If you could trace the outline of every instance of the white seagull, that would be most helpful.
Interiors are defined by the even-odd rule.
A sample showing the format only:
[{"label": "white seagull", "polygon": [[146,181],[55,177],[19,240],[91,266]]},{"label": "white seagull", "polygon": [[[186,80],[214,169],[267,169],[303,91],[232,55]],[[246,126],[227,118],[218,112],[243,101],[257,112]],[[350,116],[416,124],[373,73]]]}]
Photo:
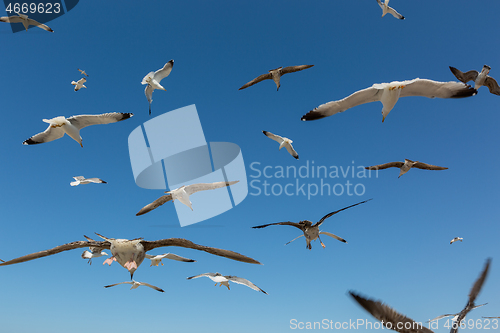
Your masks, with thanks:
[{"label": "white seagull", "polygon": [[405,158],[405,162],[391,162],[379,165],[365,167],[365,169],[370,170],[380,170],[389,168],[394,167],[400,168],[400,173],[398,178],[409,171],[412,168],[416,168],[428,170],[445,170],[449,168],[445,167],[435,166],[417,161],[413,161]]},{"label": "white seagull", "polygon": [[395,18],[400,19],[405,19],[405,17],[399,13],[393,8],[388,6],[388,4],[390,0],[385,0],[385,2],[383,3],[379,0],[377,0],[378,3],[381,8],[382,8],[383,12],[382,17],[383,17],[388,13],[394,16]]},{"label": "white seagull", "polygon": [[169,201],[173,201],[177,199],[192,210],[193,210],[191,202],[189,196],[199,191],[212,190],[232,185],[237,183],[240,181],[231,181],[227,182],[201,183],[185,186],[187,185],[182,186],[179,188],[170,191],[166,191],[167,195],[164,195],[159,198],[151,203],[143,207],[136,215],[137,216],[142,215],[151,211],[155,209]]},{"label": "white seagull", "polygon": [[158,70],[155,72],[151,72],[146,75],[141,82],[143,85],[147,83],[147,87],[145,89],[145,94],[148,100],[149,104],[149,113],[151,116],[151,110],[152,96],[154,89],[160,89],[166,91],[166,90],[160,83],[161,80],[169,75],[171,71],[174,64],[174,60],[173,59],[165,64],[163,68]]},{"label": "white seagull", "polygon": [[452,81],[448,82],[442,82],[425,79],[417,79],[402,81],[396,81],[389,83],[374,84],[372,87],[358,91],[343,99],[326,103],[319,106],[302,117],[301,120],[306,121],[318,119],[330,116],[337,113],[343,112],[351,108],[362,104],[379,101],[383,104],[382,114],[383,116],[382,123],[393,108],[400,97],[415,96],[422,96],[430,98],[461,98],[475,95],[478,92],[473,88],[461,82]]},{"label": "white seagull", "polygon": [[461,241],[462,243],[463,239],[464,238],[458,237],[456,237],[450,241],[450,245],[451,244],[457,241]]},{"label": "white seagull", "polygon": [[97,178],[90,178],[86,179],[86,178],[82,176],[78,176],[76,177],[72,177],[76,180],[74,182],[70,182],[71,187],[72,186],[76,186],[82,184],[98,183],[102,183],[107,184],[107,182],[101,179]]},{"label": "white seagull", "polygon": [[266,136],[273,140],[278,142],[280,144],[279,149],[280,151],[284,146],[288,152],[295,158],[298,160],[299,158],[298,154],[294,149],[292,145],[293,141],[285,137],[283,137],[279,136],[267,131],[262,131]]},{"label": "white seagull", "polygon": [[224,276],[217,272],[218,273],[205,273],[194,276],[189,277],[186,279],[193,279],[201,277],[209,277],[212,281],[216,282],[215,285],[216,287],[219,282],[219,287],[223,285],[227,287],[230,291],[229,281],[239,284],[245,285],[249,287],[254,290],[263,292],[265,294],[269,294],[248,280],[235,276]]},{"label": "white seagull", "polygon": [[74,81],[71,82],[71,84],[75,86],[74,91],[77,91],[81,89],[82,88],[88,88],[83,84],[87,81],[86,80],[85,78],[82,78],[76,82]]},{"label": "white seagull", "polygon": [[285,68],[281,67],[275,69],[269,70],[269,73],[261,75],[249,82],[242,86],[239,90],[241,90],[267,79],[272,79],[275,83],[278,91],[280,87],[280,77],[285,74],[299,71],[315,66],[313,65],[300,65],[298,66],[289,66]]},{"label": "white seagull", "polygon": [[477,91],[483,85],[488,87],[489,91],[493,94],[500,95],[500,87],[495,79],[488,75],[491,69],[491,67],[487,65],[484,65],[480,73],[476,70],[472,70],[464,73],[457,69],[453,67],[449,67],[452,72],[459,81],[466,83],[470,81],[474,81],[475,85],[474,87]]},{"label": "white seagull", "polygon": [[78,69],[78,70],[81,74],[86,76],[87,78],[88,76],[88,75],[84,70]]},{"label": "white seagull", "polygon": [[105,241],[95,241],[86,236],[87,241],[77,241],[65,244],[46,250],[26,255],[0,264],[0,266],[9,265],[24,262],[78,248],[87,247],[91,247],[110,250],[113,257],[106,260],[103,264],[115,261],[128,270],[132,279],[134,273],[144,260],[147,252],[159,247],[174,246],[189,248],[206,252],[215,255],[238,261],[255,264],[262,264],[256,260],[233,251],[199,245],[185,239],[177,238],[162,239],[154,241],[146,241],[141,238],[131,239],[133,240],[108,238],[96,233],[100,237]]},{"label": "white seagull", "polygon": [[23,142],[24,145],[30,145],[53,141],[62,137],[66,133],[83,147],[82,140],[80,133],[81,129],[88,126],[100,124],[107,124],[124,120],[133,116],[133,113],[108,113],[97,115],[80,115],[67,118],[60,116],[50,119],[43,119],[43,122],[49,123],[49,127],[44,131],[33,136]]},{"label": "white seagull", "polygon": [[306,240],[306,246],[310,251],[312,247],[310,243],[315,239],[319,239],[322,247],[325,248],[325,246],[318,235],[323,234],[329,236],[338,240],[342,242],[347,243],[344,239],[338,236],[328,232],[320,231],[319,228],[324,221],[328,218],[342,211],[366,202],[373,199],[370,199],[341,209],[330,213],[321,218],[318,222],[313,225],[311,221],[307,220],[301,221],[299,223],[293,222],[283,222],[273,223],[257,226],[251,228],[262,228],[273,225],[288,225],[293,226],[303,231],[303,235],[297,237],[289,242],[284,245],[286,245],[303,236],[305,236]]},{"label": "white seagull", "polygon": [[153,266],[159,266],[160,262],[163,267],[162,259],[168,259],[185,262],[195,262],[195,260],[182,257],[172,253],[164,253],[166,254],[156,255],[152,255],[146,254],[145,256],[146,258],[151,260],[151,264],[150,267]]},{"label": "white seagull", "polygon": [[[91,266],[92,262],[92,258],[102,257],[103,256],[107,256],[108,254],[100,248],[98,247],[89,247],[89,250],[91,251],[86,250],[82,253],[81,257],[84,259],[89,259],[88,262]],[[88,238],[86,240],[93,241],[92,239]]]},{"label": "white seagull", "polygon": [[33,19],[28,18],[28,16],[20,13],[15,13],[19,16],[16,16],[0,17],[0,22],[15,23],[22,23],[27,32],[30,25],[36,26],[40,28],[50,32],[54,32],[51,28],[44,24],[42,24]]},{"label": "white seagull", "polygon": [[156,290],[160,292],[164,292],[165,291],[160,288],[147,283],[135,281],[136,280],[131,280],[133,281],[127,281],[105,286],[103,287],[107,288],[122,284],[131,284],[132,286],[130,289],[130,290],[138,288],[140,286],[146,286]]}]

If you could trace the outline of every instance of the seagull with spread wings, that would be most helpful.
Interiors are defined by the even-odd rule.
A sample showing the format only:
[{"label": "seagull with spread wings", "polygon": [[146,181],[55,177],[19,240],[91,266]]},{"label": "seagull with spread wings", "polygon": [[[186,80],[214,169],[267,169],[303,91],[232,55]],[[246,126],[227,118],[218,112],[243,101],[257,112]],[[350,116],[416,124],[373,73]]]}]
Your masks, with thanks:
[{"label": "seagull with spread wings", "polygon": [[[89,250],[85,250],[81,255],[82,259],[88,259],[88,262],[91,266],[92,262],[92,259],[95,258],[105,256],[109,255],[108,254],[100,248],[96,247],[89,247]],[[88,238],[88,240],[93,241],[92,239]]]},{"label": "seagull with spread wings", "polygon": [[326,235],[336,239],[342,242],[347,243],[344,239],[338,236],[331,233],[319,230],[319,228],[326,219],[342,211],[366,202],[373,199],[369,199],[347,207],[341,209],[330,213],[322,217],[317,223],[313,224],[308,220],[300,221],[299,223],[293,222],[281,222],[273,223],[257,226],[251,228],[262,228],[273,225],[287,225],[295,227],[301,230],[304,234],[297,237],[289,242],[284,245],[286,245],[303,236],[305,236],[306,240],[306,248],[311,249],[311,241],[318,239],[324,249],[326,247],[319,237],[320,233]]},{"label": "seagull with spread wings", "polygon": [[151,255],[146,253],[145,257],[151,260],[151,264],[150,267],[153,266],[159,266],[160,262],[163,267],[162,259],[169,259],[184,262],[195,262],[195,260],[186,258],[172,253],[167,253],[159,255]]},{"label": "seagull with spread wings", "polygon": [[388,4],[390,0],[385,0],[385,2],[383,4],[380,0],[376,0],[383,11],[382,17],[383,17],[388,13],[394,16],[395,18],[403,20],[405,19],[405,17],[399,13],[393,8],[388,6]]},{"label": "seagull with spread wings", "polygon": [[292,145],[293,141],[285,137],[283,137],[279,136],[267,131],[262,131],[266,136],[280,144],[279,149],[280,151],[284,146],[286,149],[290,154],[291,155],[298,160],[299,158],[298,154],[294,149]]},{"label": "seagull with spread wings", "polygon": [[149,103],[149,113],[151,116],[151,111],[152,95],[155,89],[166,90],[160,83],[160,81],[169,75],[172,69],[174,64],[174,60],[172,59],[164,65],[164,67],[160,69],[155,72],[151,72],[146,75],[141,82],[143,85],[147,84],[145,90],[145,94]]},{"label": "seagull with spread wings", "polygon": [[103,287],[107,288],[122,284],[131,284],[132,286],[130,289],[130,290],[138,288],[140,286],[146,286],[151,288],[160,292],[164,292],[165,291],[160,288],[144,282],[140,282],[133,280],[131,281],[122,282],[105,286]]},{"label": "seagull with spread wings", "polygon": [[87,78],[88,76],[88,75],[85,71],[85,70],[78,69],[78,70],[81,74],[86,76]]},{"label": "seagull with spread wings", "polygon": [[44,122],[49,124],[48,128],[44,131],[33,136],[23,142],[24,145],[33,145],[53,141],[62,137],[66,133],[83,147],[82,140],[80,133],[80,129],[93,125],[113,123],[127,119],[134,115],[131,113],[119,113],[115,112],[113,113],[108,113],[97,115],[80,115],[67,118],[60,116],[50,119],[43,119]]},{"label": "seagull with spread wings", "polygon": [[83,176],[78,176],[76,177],[72,177],[76,180],[74,182],[70,182],[71,187],[72,186],[76,186],[81,184],[100,183],[107,184],[107,182],[101,179],[97,178],[88,178],[88,179]]},{"label": "seagull with spread wings", "polygon": [[242,86],[239,90],[241,90],[267,79],[272,79],[275,83],[278,91],[280,87],[280,79],[282,75],[299,71],[309,68],[313,67],[315,65],[300,65],[298,66],[289,66],[284,68],[280,67],[275,69],[269,70],[269,73],[261,75],[249,82]]},{"label": "seagull with spread wings", "polygon": [[454,243],[454,242],[458,241],[462,242],[463,240],[463,238],[461,237],[457,237],[453,238],[450,242],[450,244]]},{"label": "seagull with spread wings", "polygon": [[475,95],[478,92],[473,88],[461,82],[452,81],[448,82],[442,82],[425,79],[417,79],[402,81],[396,81],[388,83],[375,84],[368,88],[358,91],[343,99],[326,103],[321,105],[304,115],[300,120],[307,121],[319,119],[343,112],[349,109],[362,104],[379,101],[383,104],[382,114],[383,116],[382,123],[393,108],[400,97],[417,96],[421,96],[431,98],[461,98]]},{"label": "seagull with spread wings", "polygon": [[400,173],[398,178],[409,171],[412,168],[417,168],[427,170],[445,170],[449,168],[445,167],[435,166],[417,161],[413,161],[405,158],[405,162],[391,162],[379,165],[365,167],[365,169],[370,170],[380,170],[395,167],[400,169]]},{"label": "seagull with spread wings", "polygon": [[28,18],[28,16],[20,13],[15,13],[19,16],[14,16],[0,17],[0,22],[15,23],[22,23],[27,32],[30,25],[36,26],[42,29],[50,32],[54,32],[51,28],[44,24],[40,23],[37,21],[33,19]]},{"label": "seagull with spread wings", "polygon": [[486,86],[492,94],[500,95],[500,87],[495,79],[488,75],[491,69],[491,67],[487,65],[484,65],[480,73],[476,70],[472,70],[464,73],[457,69],[453,67],[449,67],[452,72],[458,80],[464,83],[471,81],[475,83],[474,89],[478,89],[482,86]]},{"label": "seagull with spread wings", "polygon": [[189,277],[186,279],[193,279],[201,277],[207,277],[211,279],[211,280],[215,282],[215,286],[217,286],[217,283],[220,283],[219,286],[225,285],[230,291],[229,281],[239,284],[245,285],[249,287],[254,290],[263,292],[265,294],[269,294],[248,280],[246,279],[235,276],[224,276],[217,272],[218,273],[205,273],[194,276]]},{"label": "seagull with spread wings", "polygon": [[74,81],[71,82],[71,84],[75,86],[74,91],[77,91],[81,89],[82,88],[88,88],[83,84],[87,81],[86,80],[85,78],[82,78],[76,82]]}]

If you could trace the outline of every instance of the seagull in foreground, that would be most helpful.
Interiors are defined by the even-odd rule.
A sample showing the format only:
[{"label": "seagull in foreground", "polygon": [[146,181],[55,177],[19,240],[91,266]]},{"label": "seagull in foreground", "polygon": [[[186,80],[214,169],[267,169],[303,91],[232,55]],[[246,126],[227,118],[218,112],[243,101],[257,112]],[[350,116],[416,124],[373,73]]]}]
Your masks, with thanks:
[{"label": "seagull in foreground", "polygon": [[156,290],[160,292],[164,292],[165,291],[160,288],[147,283],[135,281],[136,280],[131,280],[133,281],[127,281],[105,286],[103,287],[107,288],[122,284],[131,284],[132,286],[130,289],[130,290],[138,288],[140,286],[146,286]]},{"label": "seagull in foreground", "polygon": [[315,66],[313,65],[300,65],[298,66],[289,66],[284,68],[280,67],[275,69],[269,70],[269,73],[261,75],[249,82],[242,86],[239,90],[241,90],[267,79],[272,79],[275,83],[278,91],[280,87],[280,77],[285,74],[291,73],[303,70]]},{"label": "seagull in foreground", "polygon": [[433,331],[398,312],[380,301],[365,298],[349,290],[349,293],[354,299],[360,305],[374,317],[382,322],[382,323],[386,328],[391,329],[400,333],[433,333]]},{"label": "seagull in foreground", "polygon": [[194,276],[189,277],[186,279],[193,279],[201,277],[207,277],[211,279],[212,281],[216,282],[215,285],[216,287],[218,282],[219,284],[220,282],[219,287],[223,285],[225,285],[230,291],[229,282],[230,281],[239,284],[245,285],[249,287],[254,290],[263,292],[265,294],[269,294],[248,280],[235,276],[224,276],[217,272],[218,273],[205,273]]},{"label": "seagull in foreground", "polygon": [[81,74],[86,76],[87,78],[88,76],[88,75],[84,70],[78,69],[78,70]]},{"label": "seagull in foreground", "polygon": [[303,235],[297,237],[289,242],[284,245],[286,245],[303,236],[305,236],[306,240],[306,248],[312,249],[310,242],[318,238],[323,248],[326,247],[319,237],[320,233],[334,238],[342,242],[347,243],[344,239],[338,236],[331,233],[319,230],[319,228],[324,221],[328,218],[342,211],[366,202],[373,199],[370,199],[341,209],[330,213],[322,217],[318,222],[313,225],[311,221],[307,220],[301,221],[299,223],[293,222],[283,222],[273,223],[257,226],[251,228],[263,228],[272,225],[289,225],[298,228],[303,231]]},{"label": "seagull in foreground", "polygon": [[487,65],[484,65],[480,73],[476,70],[472,70],[464,73],[457,69],[453,67],[449,67],[452,72],[459,81],[466,83],[469,81],[474,81],[475,84],[474,89],[478,89],[483,85],[488,87],[489,91],[493,94],[500,95],[500,87],[495,79],[488,75],[491,69],[491,67]]},{"label": "seagull in foreground", "polygon": [[487,276],[491,261],[492,259],[488,258],[485,265],[484,269],[479,277],[475,282],[469,294],[469,298],[467,303],[463,310],[458,313],[454,314],[448,314],[440,316],[430,320],[431,321],[438,320],[445,317],[450,316],[455,316],[453,325],[450,333],[456,333],[462,321],[470,311],[478,307],[485,305],[487,303],[476,306],[474,302],[480,292],[485,280]]},{"label": "seagull in foreground", "polygon": [[462,243],[463,239],[464,238],[458,237],[456,237],[450,241],[450,245],[451,244],[457,241],[461,241]]},{"label": "seagull in foreground", "polygon": [[74,81],[71,82],[72,85],[75,85],[74,91],[77,91],[81,89],[82,88],[88,88],[83,84],[87,81],[86,80],[85,78],[82,78],[76,82]]},{"label": "seagull in foreground", "polygon": [[279,136],[267,131],[262,131],[265,135],[271,139],[280,143],[279,150],[281,150],[281,148],[285,147],[288,152],[295,158],[298,160],[299,158],[298,154],[294,149],[292,145],[293,141],[285,137],[283,137]]},{"label": "seagull in foreground", "polygon": [[107,182],[101,179],[97,178],[90,178],[86,179],[86,178],[82,176],[78,176],[76,177],[72,177],[76,180],[74,182],[70,182],[71,187],[72,186],[76,186],[82,184],[98,183],[102,183],[107,184]]},{"label": "seagull in foreground", "polygon": [[63,137],[65,133],[80,144],[83,148],[82,139],[79,133],[81,129],[88,126],[100,124],[107,124],[124,120],[133,116],[133,113],[108,113],[97,115],[80,115],[67,118],[60,116],[50,119],[43,119],[43,122],[49,123],[49,127],[44,131],[33,136],[23,142],[24,145],[29,145],[38,144],[55,140]]},{"label": "seagull in foreground", "polygon": [[141,82],[143,85],[147,83],[147,87],[145,89],[145,94],[148,100],[149,104],[149,113],[151,116],[151,111],[152,95],[155,89],[160,89],[166,91],[166,90],[160,83],[161,80],[169,75],[171,71],[174,64],[174,60],[173,59],[165,64],[163,68],[158,70],[155,72],[151,72],[146,75]]},{"label": "seagull in foreground", "polygon": [[383,12],[382,17],[383,17],[388,13],[389,13],[398,19],[405,19],[405,17],[399,13],[393,8],[388,6],[388,4],[390,0],[385,0],[385,2],[383,3],[379,0],[377,0],[378,3],[381,8],[382,8]]},{"label": "seagull in foreground", "polygon": [[370,170],[377,170],[386,169],[391,167],[395,167],[400,168],[400,173],[398,177],[399,178],[408,171],[412,168],[416,168],[428,170],[445,170],[449,168],[445,167],[435,166],[417,161],[413,161],[405,158],[405,162],[391,162],[379,165],[365,167],[365,169]]},{"label": "seagull in foreground", "polygon": [[186,186],[187,185],[182,186],[179,188],[170,191],[166,191],[167,195],[164,195],[159,198],[151,203],[143,207],[136,215],[137,216],[142,215],[151,211],[155,209],[169,201],[173,201],[177,199],[182,203],[187,206],[193,211],[191,200],[190,202],[189,196],[199,191],[212,190],[232,185],[237,183],[240,181],[230,181],[228,182],[200,183]]},{"label": "seagull in foreground", "polygon": [[30,25],[36,26],[40,28],[50,32],[54,32],[51,28],[44,24],[42,24],[33,19],[28,18],[28,16],[20,13],[15,13],[19,16],[16,16],[0,17],[0,22],[15,23],[22,23],[27,32]]},{"label": "seagull in foreground", "polygon": [[96,233],[100,237],[105,241],[96,241],[86,236],[87,241],[77,241],[65,244],[46,250],[26,255],[0,264],[0,266],[9,265],[24,262],[43,257],[78,248],[87,247],[93,247],[103,249],[110,249],[113,259],[109,258],[104,263],[109,263],[116,261],[129,271],[132,279],[134,273],[144,260],[147,252],[159,247],[174,246],[189,248],[206,252],[212,254],[238,261],[255,264],[262,264],[256,260],[233,251],[199,245],[185,239],[177,238],[162,239],[154,241],[146,241],[141,238],[131,239],[133,240],[108,238]]},{"label": "seagull in foreground", "polygon": [[375,84],[371,87],[358,91],[343,99],[336,101],[332,101],[321,105],[309,112],[300,119],[304,121],[314,120],[330,116],[337,113],[343,112],[351,108],[362,104],[379,101],[383,104],[382,114],[383,116],[382,122],[384,122],[385,118],[393,108],[400,97],[417,96],[422,96],[430,98],[461,98],[475,95],[478,92],[473,88],[461,82],[452,81],[448,82],[442,82],[425,79],[417,79],[402,81],[394,81],[390,83],[385,83]]},{"label": "seagull in foreground", "polygon": [[[88,262],[91,266],[92,262],[92,258],[102,257],[103,256],[107,256],[108,254],[100,248],[96,247],[89,247],[89,250],[91,251],[86,250],[82,253],[81,257],[84,259],[89,259]],[[88,238],[86,240],[93,241],[92,239]]]},{"label": "seagull in foreground", "polygon": [[172,253],[164,253],[166,254],[156,255],[152,255],[146,254],[145,256],[146,258],[151,260],[151,264],[150,267],[153,266],[159,266],[160,262],[163,267],[162,259],[168,259],[185,262],[195,262],[195,260],[182,257]]}]

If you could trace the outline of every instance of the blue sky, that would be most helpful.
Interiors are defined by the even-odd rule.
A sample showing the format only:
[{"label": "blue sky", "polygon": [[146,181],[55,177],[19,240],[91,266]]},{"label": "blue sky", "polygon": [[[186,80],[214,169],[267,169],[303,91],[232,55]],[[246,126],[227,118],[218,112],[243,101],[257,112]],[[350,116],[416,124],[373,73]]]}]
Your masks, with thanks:
[{"label": "blue sky", "polygon": [[[242,263],[184,248],[159,248],[151,254],[170,252],[195,259],[197,263],[164,262],[165,266],[151,267],[145,261],[134,277],[165,289],[164,295],[145,287],[129,291],[127,285],[106,289],[102,286],[128,280],[130,274],[117,264],[103,266],[99,257],[90,266],[80,258],[83,248],[20,264],[1,267],[2,330],[13,332],[86,332],[94,328],[130,331],[137,329],[149,332],[290,332],[293,318],[298,322],[366,320],[376,321],[346,295],[350,289],[381,300],[419,322],[442,314],[461,311],[487,257],[493,258],[489,276],[476,303],[490,302],[467,317],[500,316],[500,266],[497,261],[500,175],[494,171],[500,160],[497,150],[500,97],[489,93],[484,86],[475,97],[457,100],[402,97],[382,124],[381,103],[369,103],[321,120],[301,123],[301,116],[321,104],[341,98],[375,83],[424,78],[440,81],[455,80],[448,65],[465,71],[491,65],[490,75],[500,80],[499,44],[490,32],[500,30],[498,0],[434,1],[430,12],[426,3],[394,0],[389,3],[407,18],[403,22],[391,16],[382,17],[376,1],[188,1],[85,1],[81,2],[68,13],[48,23],[54,34],[35,28],[13,34],[8,24],[0,23],[3,69],[1,82],[3,125],[0,143],[3,159],[1,259],[7,260],[100,233],[108,237],[157,239],[179,237],[204,245],[233,250],[262,261],[262,266]],[[172,203],[136,218],[138,210],[164,193],[160,190],[146,190],[135,185],[126,142],[131,131],[153,117],[195,103],[208,142],[234,142],[241,148],[249,181],[266,180],[277,189],[291,183],[317,184],[321,179],[261,177],[255,169],[310,165],[348,168],[412,159],[450,168],[444,171],[413,170],[398,179],[398,169],[383,170],[373,178],[345,177],[322,179],[332,185],[350,182],[364,189],[363,195],[258,195],[250,186],[247,198],[232,210],[201,223],[181,229]],[[133,112],[132,119],[113,124],[82,129],[84,149],[67,136],[54,142],[22,147],[23,140],[46,129],[43,118],[107,112]],[[321,228],[347,239],[348,245],[324,236],[325,250],[316,240],[308,251],[302,238],[284,247],[285,243],[301,234],[298,229],[281,225],[255,230],[251,226],[282,221],[318,220],[329,212],[372,198],[370,202],[339,213],[325,222]],[[270,294],[265,295],[239,285],[215,288],[209,279],[185,280],[189,276],[214,271],[247,278]],[[149,72],[160,68],[171,59],[176,60],[171,75],[161,82],[167,91],[154,91],[151,117],[141,80]],[[268,80],[239,92],[241,85],[275,67],[314,64],[312,68],[282,77],[280,91]],[[263,129],[292,139],[301,159],[297,161],[261,133]],[[71,187],[72,176],[102,177],[108,184]],[[74,92],[70,82],[82,77],[76,68],[88,71],[87,89]],[[464,238],[463,243],[448,244],[456,235]],[[441,320],[437,332],[448,331]]]}]

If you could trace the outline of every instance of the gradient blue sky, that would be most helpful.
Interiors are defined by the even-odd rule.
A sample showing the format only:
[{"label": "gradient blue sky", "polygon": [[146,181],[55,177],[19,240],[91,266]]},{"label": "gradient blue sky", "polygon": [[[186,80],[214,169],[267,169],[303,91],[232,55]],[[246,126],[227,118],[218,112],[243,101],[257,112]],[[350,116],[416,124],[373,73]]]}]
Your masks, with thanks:
[{"label": "gradient blue sky", "polygon": [[[493,258],[490,274],[477,301],[490,303],[466,317],[500,316],[500,264],[498,260],[499,175],[498,134],[500,97],[481,87],[477,96],[457,101],[416,97],[401,98],[382,124],[381,103],[366,104],[325,119],[301,123],[301,116],[318,105],[341,98],[375,83],[421,78],[443,81],[455,80],[448,65],[465,71],[491,65],[491,76],[500,79],[500,46],[493,32],[500,30],[498,0],[424,2],[392,0],[390,4],[407,18],[403,22],[383,13],[375,1],[85,1],[81,2],[68,13],[48,23],[54,34],[36,28],[13,34],[8,24],[0,23],[2,46],[2,129],[0,145],[3,158],[1,257],[7,260],[100,233],[109,237],[154,239],[182,237],[204,245],[233,250],[260,260],[263,266],[242,263],[184,248],[159,248],[151,254],[171,252],[195,259],[196,263],[165,262],[165,266],[150,267],[146,260],[134,277],[165,289],[163,294],[144,287],[130,291],[126,285],[104,290],[103,286],[128,280],[129,273],[117,264],[103,266],[101,257],[90,266],[80,258],[80,249],[16,265],[1,267],[1,325],[4,332],[87,332],[93,329],[154,332],[290,332],[290,322],[375,320],[345,294],[350,289],[384,301],[419,322],[441,314],[460,311],[488,256]],[[407,158],[449,167],[446,171],[413,170],[398,179],[398,169],[381,170],[378,177],[324,179],[331,184],[363,184],[365,195],[318,195],[309,199],[302,195],[255,195],[255,188],[238,207],[202,223],[181,229],[172,203],[138,218],[134,213],[163,193],[135,186],[126,140],[133,129],[154,116],[195,103],[207,141],[234,142],[241,147],[249,180],[266,180],[249,167],[254,161],[271,167],[317,165],[344,167],[373,165]],[[120,123],[82,129],[84,148],[68,137],[35,146],[21,146],[22,141],[46,128],[42,118],[130,111],[136,116]],[[324,236],[325,250],[316,241],[309,252],[303,238],[284,246],[301,231],[284,225],[255,230],[251,226],[282,221],[319,220],[324,214],[370,198],[370,202],[342,212],[326,221],[321,228],[347,239],[348,245]],[[269,296],[241,286],[215,288],[209,279],[185,280],[188,276],[214,271],[247,278],[268,292]],[[238,87],[272,68],[313,63],[314,68],[284,76],[279,90],[268,80],[239,92]],[[161,82],[167,91],[154,91],[151,117],[141,80],[149,72],[160,68],[171,59],[176,60],[172,73]],[[261,133],[262,129],[291,138],[301,158],[297,161]],[[70,187],[73,175],[104,178],[109,184]],[[81,77],[77,67],[88,71],[87,88],[75,93],[70,82]],[[296,178],[280,179],[266,179],[277,187],[296,182]],[[464,238],[463,243],[448,244],[456,235]],[[298,178],[301,183],[312,184],[320,180]],[[442,320],[436,332],[448,332]]]}]

